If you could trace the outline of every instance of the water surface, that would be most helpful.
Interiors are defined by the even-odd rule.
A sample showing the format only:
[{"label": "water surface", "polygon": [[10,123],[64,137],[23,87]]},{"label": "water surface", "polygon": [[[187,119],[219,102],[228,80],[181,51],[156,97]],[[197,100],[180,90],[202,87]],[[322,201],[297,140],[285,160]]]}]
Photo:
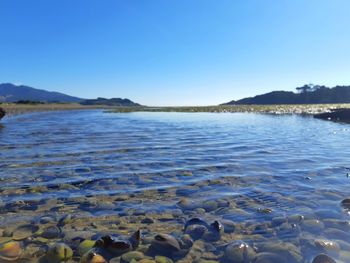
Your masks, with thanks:
[{"label": "water surface", "polygon": [[[320,238],[350,242],[347,232],[343,235],[326,232],[331,220],[348,221],[348,213],[339,203],[348,196],[350,179],[347,177],[350,153],[350,125],[328,122],[311,118],[290,115],[278,116],[257,114],[231,113],[105,113],[99,110],[78,111],[55,112],[27,114],[4,119],[0,131],[0,226],[4,229],[15,222],[37,222],[43,216],[51,216],[58,220],[62,215],[71,214],[79,218],[95,218],[95,223],[107,216],[124,217],[141,216],[136,223],[140,223],[144,217],[154,216],[157,230],[174,231],[189,218],[199,216],[206,220],[228,220],[249,230],[243,237],[244,241],[251,243],[253,234],[261,235],[261,242],[272,239],[284,242],[295,242],[296,247],[301,247],[300,235],[311,239]],[[301,214],[304,221],[320,220],[322,224],[319,233],[309,230],[299,221],[301,229],[298,233],[298,241],[290,241],[296,236],[289,229],[284,232],[270,223],[282,218],[288,219]],[[173,214],[169,220],[162,220],[154,215]],[[225,242],[230,241],[231,236],[227,236]]]}]

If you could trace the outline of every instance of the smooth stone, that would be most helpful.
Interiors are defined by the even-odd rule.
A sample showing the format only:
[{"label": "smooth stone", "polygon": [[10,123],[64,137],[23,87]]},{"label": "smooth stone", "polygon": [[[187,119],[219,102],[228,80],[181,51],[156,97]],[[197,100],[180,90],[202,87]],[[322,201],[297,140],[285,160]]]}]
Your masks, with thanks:
[{"label": "smooth stone", "polygon": [[15,241],[11,241],[3,244],[0,244],[0,263],[3,259],[3,261],[14,261],[18,259],[21,255],[24,252],[20,243]]},{"label": "smooth stone", "polygon": [[193,238],[195,240],[202,238],[205,233],[207,230],[207,228],[205,226],[201,225],[191,225],[187,227],[185,233],[186,234],[190,235],[192,239]]},{"label": "smooth stone", "polygon": [[341,215],[339,212],[332,210],[326,209],[322,209],[315,212],[315,213],[318,218],[323,219],[337,219],[342,216]]},{"label": "smooth stone", "polygon": [[258,253],[254,259],[253,262],[256,263],[289,263],[283,256],[273,253],[268,252],[264,252],[262,253]]},{"label": "smooth stone", "polygon": [[336,228],[341,230],[344,231],[350,232],[350,221],[345,220],[329,219],[324,219],[323,222],[327,228]]},{"label": "smooth stone", "polygon": [[66,261],[71,258],[72,258],[73,254],[73,252],[71,248],[67,245],[62,243],[57,243],[49,248],[47,255],[46,254],[47,259],[53,262],[57,262]]},{"label": "smooth stone", "polygon": [[95,244],[95,241],[91,240],[86,240],[82,241],[79,245],[77,249],[78,254],[81,256],[85,254],[90,250],[92,249]]},{"label": "smooth stone", "polygon": [[12,235],[12,239],[16,241],[24,240],[25,239],[32,236],[34,232],[35,232],[39,229],[38,227],[34,225],[29,225],[30,224],[26,225],[22,225],[18,227],[13,231]]},{"label": "smooth stone", "polygon": [[277,226],[281,225],[287,221],[288,220],[284,217],[276,217],[272,218],[272,219],[271,223],[273,227],[277,227]]},{"label": "smooth stone", "polygon": [[224,227],[224,232],[227,233],[232,233],[234,232],[236,228],[236,224],[233,221],[229,220],[222,220],[221,222]]},{"label": "smooth stone", "polygon": [[129,251],[131,252],[124,253],[121,257],[122,260],[126,262],[131,262],[134,258],[134,260],[138,261],[144,258],[144,254],[142,252],[136,251]]},{"label": "smooth stone", "polygon": [[85,240],[91,240],[92,238],[95,234],[94,232],[86,230],[74,230],[70,229],[64,231],[64,238],[63,240],[68,243],[71,242],[81,242]]},{"label": "smooth stone", "polygon": [[303,215],[301,215],[295,214],[297,215],[292,215],[287,218],[288,219],[288,223],[293,224],[298,224],[302,223],[304,219],[305,219]]},{"label": "smooth stone", "polygon": [[324,254],[321,254],[317,256],[313,259],[312,263],[336,263],[336,261],[330,257]]},{"label": "smooth stone", "polygon": [[45,255],[46,253],[46,247],[43,245],[41,245],[33,243],[30,243],[25,246],[25,250],[21,258],[39,258]]},{"label": "smooth stone", "polygon": [[193,245],[193,241],[190,235],[186,234],[184,234],[181,238],[181,244],[180,244],[181,246],[179,247],[186,249],[188,249],[192,247]]},{"label": "smooth stone", "polygon": [[350,240],[350,234],[341,230],[333,228],[329,228],[325,230],[324,231],[324,235],[331,239],[337,239],[346,240],[344,241]]},{"label": "smooth stone", "polygon": [[320,249],[325,251],[326,252],[338,252],[340,251],[340,247],[336,242],[328,240],[322,239],[316,239],[315,242],[314,241],[316,247]]},{"label": "smooth stone", "polygon": [[136,262],[140,263],[156,263],[156,261],[151,259],[142,259]]},{"label": "smooth stone", "polygon": [[276,254],[281,256],[286,259],[288,263],[298,263],[302,261],[302,258],[301,254],[300,249],[293,244],[292,243],[284,242],[274,242],[270,241],[272,242],[268,242],[260,244],[258,248],[260,252],[267,252]]},{"label": "smooth stone", "polygon": [[176,238],[170,235],[166,234],[157,234],[152,241],[151,245],[149,250],[155,252],[159,255],[163,255],[166,256],[180,251],[181,250],[180,245]]},{"label": "smooth stone", "polygon": [[324,224],[320,221],[316,219],[307,219],[309,220],[304,220],[301,225],[303,229],[304,230],[309,232],[318,234],[318,233],[322,232],[324,228]]},{"label": "smooth stone", "polygon": [[201,206],[204,210],[205,209],[206,212],[210,212],[215,210],[219,207],[218,206],[217,202],[213,201],[208,201],[204,202]]},{"label": "smooth stone", "polygon": [[155,259],[156,263],[173,263],[173,259],[172,261],[170,258],[163,256],[155,256]]},{"label": "smooth stone", "polygon": [[42,237],[49,239],[54,239],[60,237],[61,237],[62,233],[60,228],[56,226],[50,226],[46,228],[45,228],[41,234]]},{"label": "smooth stone", "polygon": [[39,223],[42,224],[46,224],[55,222],[55,219],[52,217],[48,216],[44,216],[40,218]]},{"label": "smooth stone", "polygon": [[[81,257],[80,262],[81,263],[107,263],[107,260],[101,255],[93,251],[91,251],[86,253]],[[113,261],[114,262],[120,262],[120,260],[118,261]],[[111,263],[112,261],[108,261]]]},{"label": "smooth stone", "polygon": [[235,241],[227,246],[225,250],[225,259],[230,263],[242,263],[249,262],[254,258],[255,254],[254,250],[247,244],[241,241]]},{"label": "smooth stone", "polygon": [[192,202],[185,198],[182,199],[177,203],[179,207],[183,209],[184,210],[193,210],[197,208],[197,206]]}]

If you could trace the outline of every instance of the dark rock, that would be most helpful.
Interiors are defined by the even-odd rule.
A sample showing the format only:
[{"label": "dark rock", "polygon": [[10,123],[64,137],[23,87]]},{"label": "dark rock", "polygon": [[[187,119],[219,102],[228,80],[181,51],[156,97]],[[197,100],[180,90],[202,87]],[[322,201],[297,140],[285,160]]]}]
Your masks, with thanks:
[{"label": "dark rock", "polygon": [[328,256],[324,254],[321,254],[317,256],[313,259],[312,263],[335,263],[337,262]]},{"label": "dark rock", "polygon": [[349,209],[350,209],[350,198],[345,198],[347,199],[342,200],[341,204],[344,208]]},{"label": "dark rock", "polygon": [[6,114],[6,113],[4,109],[0,107],[0,121]]},{"label": "dark rock", "polygon": [[319,119],[336,121],[341,122],[345,122],[350,123],[350,109],[335,109],[330,112],[318,114],[314,115],[314,117]]}]

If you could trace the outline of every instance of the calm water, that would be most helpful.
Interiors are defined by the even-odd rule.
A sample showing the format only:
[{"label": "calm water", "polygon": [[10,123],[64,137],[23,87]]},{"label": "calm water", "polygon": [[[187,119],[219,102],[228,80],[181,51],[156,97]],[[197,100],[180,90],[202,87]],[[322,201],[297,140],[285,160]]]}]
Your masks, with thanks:
[{"label": "calm water", "polygon": [[[267,223],[276,222],[280,219],[300,215],[314,227],[312,220],[319,220],[323,223],[320,232],[309,230],[301,224],[302,231],[313,237],[350,242],[347,230],[331,225],[330,221],[344,222],[349,219],[347,211],[341,207],[340,202],[349,195],[350,178],[347,177],[350,153],[350,126],[306,117],[290,116],[274,116],[254,114],[168,113],[129,113],[125,114],[109,113],[96,110],[40,113],[23,115],[4,119],[0,128],[0,223],[4,229],[13,222],[28,222],[38,220],[43,216],[59,217],[68,213],[82,218],[86,217],[99,219],[107,215],[123,216],[134,215],[139,216],[164,213],[182,213],[181,218],[199,216],[207,220],[228,220],[251,229],[249,235],[258,234],[266,239],[275,238],[284,241],[291,239],[291,231],[275,230],[275,226],[257,227]],[[167,221],[158,219],[161,225],[178,225],[182,222],[177,219]],[[344,230],[344,234],[334,234],[326,232],[330,224],[332,229]],[[250,241],[247,233],[245,241]]]}]

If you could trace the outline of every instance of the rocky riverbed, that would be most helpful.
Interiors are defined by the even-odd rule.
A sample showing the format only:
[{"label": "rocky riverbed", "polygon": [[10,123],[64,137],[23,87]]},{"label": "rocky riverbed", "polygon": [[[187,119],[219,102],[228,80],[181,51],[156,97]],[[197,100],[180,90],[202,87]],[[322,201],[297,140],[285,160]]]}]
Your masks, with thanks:
[{"label": "rocky riverbed", "polygon": [[[338,207],[336,211],[316,209],[306,200],[292,200],[287,196],[257,192],[252,196],[232,196],[200,202],[192,201],[191,195],[208,195],[219,186],[224,188],[247,184],[244,180],[229,178],[218,180],[211,180],[190,185],[186,187],[147,191],[127,195],[105,196],[95,196],[80,198],[69,197],[57,200],[19,201],[0,206],[3,219],[0,229],[0,262],[7,262],[180,262],[227,262],[240,263],[249,262],[292,263],[313,262],[350,262],[350,225],[348,218],[350,199],[341,200],[342,196],[331,192],[316,194],[328,196],[329,202],[333,201]],[[290,205],[301,207],[298,213],[284,216],[275,211],[275,206]],[[170,205],[162,211],[157,210],[157,202],[166,203]],[[34,188],[30,190],[37,195],[46,189]],[[63,190],[75,186],[62,185]],[[152,204],[156,205],[154,209],[147,208]],[[7,195],[14,194],[7,190]],[[173,200],[177,200],[173,206]]]}]

